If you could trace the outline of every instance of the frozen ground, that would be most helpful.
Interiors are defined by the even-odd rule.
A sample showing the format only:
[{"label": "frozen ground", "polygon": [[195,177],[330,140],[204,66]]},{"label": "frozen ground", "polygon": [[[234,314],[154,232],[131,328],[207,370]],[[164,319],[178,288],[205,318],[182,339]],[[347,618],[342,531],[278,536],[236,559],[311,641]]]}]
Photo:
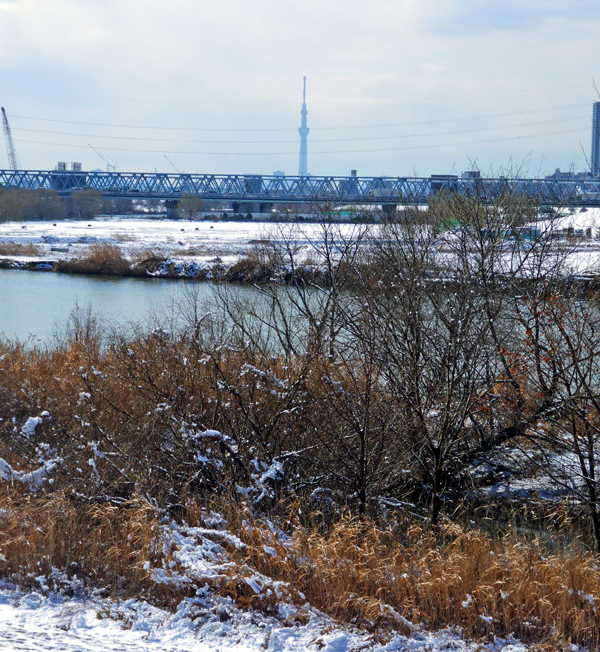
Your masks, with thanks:
[{"label": "frozen ground", "polygon": [[[180,220],[175,221],[152,219],[140,219],[120,218],[116,219],[97,219],[89,221],[62,221],[54,223],[46,221],[23,222],[9,222],[0,224],[0,243],[14,243],[20,245],[34,245],[39,251],[39,257],[54,260],[71,258],[81,254],[94,242],[108,241],[119,246],[126,255],[132,256],[141,250],[149,250],[164,256],[181,256],[204,263],[218,256],[225,264],[234,262],[240,255],[244,255],[258,241],[268,238],[277,239],[290,236],[290,228],[284,225],[256,222],[215,222]],[[300,226],[292,227],[291,236],[296,244],[300,245],[319,238],[319,224],[307,224]],[[349,232],[353,227],[349,225],[340,225],[341,230]]]},{"label": "frozen ground", "polygon": [[[294,250],[297,263],[319,263],[319,249],[323,241],[322,226],[316,223],[287,225],[261,222],[219,222],[131,218],[122,217],[87,221],[61,221],[54,223],[46,221],[0,223],[0,244],[5,246],[4,254],[0,250],[0,258],[23,262],[64,260],[83,256],[93,243],[107,242],[118,246],[124,256],[132,260],[151,256],[203,266],[220,263],[227,267],[268,239],[273,242],[287,242]],[[552,222],[543,221],[533,224],[543,232],[550,228],[563,239],[557,239],[556,254],[564,257],[564,261],[573,274],[585,276],[596,275],[600,269],[600,208],[576,211]],[[337,237],[346,238],[364,228],[349,224],[340,224],[335,227]],[[33,246],[35,251],[6,251],[6,245]],[[577,244],[566,238],[567,233],[572,234]],[[507,252],[507,264],[514,265],[514,260],[510,263]],[[528,247],[528,241],[523,241],[523,248]],[[445,246],[440,243],[442,253]]]},{"label": "frozen ground", "polygon": [[316,612],[311,612],[308,624],[290,625],[273,618],[220,606],[205,606],[189,601],[183,602],[175,613],[171,614],[138,601],[112,603],[106,600],[47,597],[37,593],[24,594],[4,589],[0,593],[0,650],[43,652],[139,652],[143,651],[180,652],[362,652],[424,651],[433,652],[449,651],[462,652],[524,652],[529,648],[515,641],[496,640],[487,644],[466,643],[458,634],[448,631],[433,633],[417,632],[409,637],[396,634],[381,642],[368,635],[342,628]]}]

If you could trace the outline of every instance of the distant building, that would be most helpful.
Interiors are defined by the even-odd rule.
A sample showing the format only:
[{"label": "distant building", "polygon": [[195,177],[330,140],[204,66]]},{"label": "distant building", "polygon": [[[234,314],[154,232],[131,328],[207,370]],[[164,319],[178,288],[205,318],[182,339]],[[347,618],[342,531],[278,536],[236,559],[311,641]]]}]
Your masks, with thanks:
[{"label": "distant building", "polygon": [[481,174],[479,170],[466,170],[468,171],[463,171],[461,174],[461,178],[464,179],[479,179],[481,178]]},{"label": "distant building", "polygon": [[[82,166],[81,162],[72,162],[71,165],[70,171],[75,172],[82,172]],[[56,168],[57,171],[66,172],[67,170],[67,162],[58,162]]]},{"label": "distant building", "polygon": [[430,176],[431,182],[431,188],[433,192],[438,192],[442,190],[452,191],[456,189],[458,180],[458,175],[448,174],[433,174]]},{"label": "distant building", "polygon": [[561,171],[560,168],[556,168],[553,174],[545,176],[545,179],[571,181],[583,181],[589,179],[591,175],[589,171],[576,173],[573,171]]},{"label": "distant building", "polygon": [[595,177],[600,177],[600,102],[596,102],[593,104],[592,127],[591,152],[591,174]]},{"label": "distant building", "polygon": [[358,193],[358,183],[357,172],[356,168],[351,170],[350,178],[340,181],[340,191],[349,195],[356,194]]}]

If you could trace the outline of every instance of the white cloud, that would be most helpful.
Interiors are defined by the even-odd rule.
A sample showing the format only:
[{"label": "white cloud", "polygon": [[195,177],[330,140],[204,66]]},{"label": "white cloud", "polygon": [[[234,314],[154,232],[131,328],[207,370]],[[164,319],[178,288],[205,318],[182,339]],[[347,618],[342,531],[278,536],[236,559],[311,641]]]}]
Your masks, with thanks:
[{"label": "white cloud", "polygon": [[[467,166],[469,156],[485,167],[531,156],[535,165],[546,159],[548,168],[586,165],[578,141],[588,147],[595,61],[599,60],[600,6],[581,0],[565,4],[553,1],[391,0],[252,0],[24,0],[0,3],[0,103],[8,109],[21,161],[29,167],[52,167],[57,160],[83,160],[87,168],[101,163],[86,144],[115,149],[101,151],[123,169],[150,169],[164,167],[163,151],[187,171],[296,171],[302,75],[308,76],[309,168],[315,173],[345,174],[353,167],[365,174],[400,174],[446,172]],[[222,129],[278,129],[283,131],[157,131],[48,122],[44,119],[155,127]],[[329,130],[325,128],[402,124],[397,128]],[[439,122],[471,116],[491,116],[468,122]],[[563,106],[571,108],[538,113],[530,112]],[[164,140],[129,141],[132,137]]]}]

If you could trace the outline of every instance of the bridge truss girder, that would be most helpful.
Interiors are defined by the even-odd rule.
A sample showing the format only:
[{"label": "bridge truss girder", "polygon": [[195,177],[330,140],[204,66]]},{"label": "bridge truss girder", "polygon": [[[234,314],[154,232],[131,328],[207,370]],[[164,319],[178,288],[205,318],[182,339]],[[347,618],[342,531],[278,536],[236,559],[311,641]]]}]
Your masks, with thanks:
[{"label": "bridge truss girder", "polygon": [[453,177],[334,177],[192,174],[105,172],[0,170],[0,188],[50,189],[65,197],[81,190],[94,189],[107,198],[153,199],[176,200],[187,194],[197,195],[208,200],[235,202],[260,202],[292,204],[396,204],[425,205],[435,193],[455,192],[491,203],[508,193],[525,195],[542,204],[573,206],[600,206],[600,180],[575,180],[487,178],[465,179]]}]

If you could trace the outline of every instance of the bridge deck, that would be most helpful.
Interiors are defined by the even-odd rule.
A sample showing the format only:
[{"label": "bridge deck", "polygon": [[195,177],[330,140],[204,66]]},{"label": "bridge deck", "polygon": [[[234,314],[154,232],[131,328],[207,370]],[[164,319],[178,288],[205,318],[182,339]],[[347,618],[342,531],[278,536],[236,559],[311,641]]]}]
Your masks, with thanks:
[{"label": "bridge deck", "polygon": [[360,177],[236,175],[60,171],[0,170],[0,188],[50,189],[65,197],[79,190],[94,189],[107,198],[130,198],[176,200],[185,195],[196,195],[205,199],[235,202],[249,202],[298,204],[323,203],[346,204],[426,204],[434,194],[445,191],[456,192],[490,202],[507,193],[524,194],[541,203],[571,206],[600,206],[600,179],[576,180],[483,178],[459,178],[454,176],[416,177]]}]

